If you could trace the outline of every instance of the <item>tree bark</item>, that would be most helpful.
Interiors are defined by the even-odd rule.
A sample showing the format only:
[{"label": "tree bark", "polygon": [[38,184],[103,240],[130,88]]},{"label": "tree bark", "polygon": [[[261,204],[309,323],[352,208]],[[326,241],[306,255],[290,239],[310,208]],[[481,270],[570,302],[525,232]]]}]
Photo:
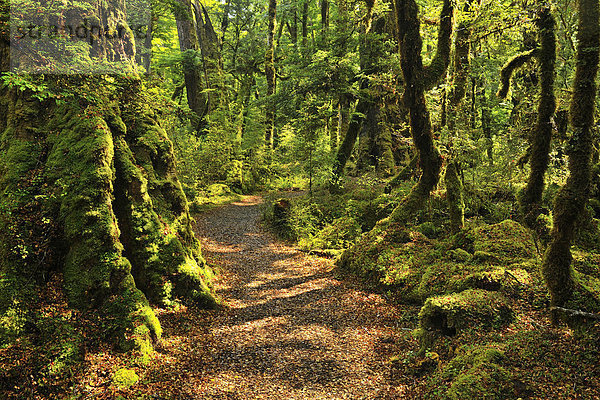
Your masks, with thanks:
[{"label": "tree bark", "polygon": [[571,274],[571,264],[572,258],[570,248],[575,235],[575,226],[578,218],[583,212],[589,196],[591,172],[591,158],[593,147],[592,127],[594,120],[594,105],[596,94],[596,85],[595,81],[598,69],[600,32],[598,0],[579,0],[577,8],[579,19],[577,37],[577,62],[570,108],[570,117],[573,133],[568,151],[569,159],[569,176],[565,185],[556,196],[553,211],[553,224],[550,243],[545,252],[542,265],[542,273],[551,295],[551,306],[564,307],[571,297],[574,284]]},{"label": "tree bark", "polygon": [[451,38],[453,8],[451,0],[445,0],[440,18],[440,31],[438,35],[438,50],[433,64],[426,69],[423,65],[421,56],[422,40],[420,33],[420,21],[418,15],[418,6],[415,0],[396,0],[394,4],[398,23],[401,64],[404,80],[404,103],[409,111],[411,134],[418,153],[422,173],[418,182],[390,215],[389,220],[394,221],[408,222],[417,211],[422,208],[429,197],[430,193],[438,183],[441,164],[441,155],[433,143],[431,121],[425,98],[425,90],[435,84],[435,78],[440,79],[445,72],[449,61],[449,49]]},{"label": "tree bark", "polygon": [[223,72],[223,62],[221,57],[219,40],[209,15],[205,7],[196,0],[192,3],[194,12],[196,32],[202,57],[202,62],[204,74],[204,84],[207,89],[213,89],[206,94],[207,108],[207,114],[225,104],[226,94]]},{"label": "tree bark", "polygon": [[459,112],[459,108],[466,94],[468,71],[470,63],[470,47],[471,27],[468,18],[470,7],[470,3],[466,2],[464,11],[464,18],[458,25],[456,33],[451,90],[446,100],[446,119],[448,127],[450,141],[449,146],[450,150],[450,154],[446,168],[444,180],[446,185],[446,197],[450,218],[450,227],[453,232],[459,231],[464,226],[464,205],[462,189],[462,184],[459,178],[459,173],[460,169],[458,161],[453,153],[453,141],[457,134],[457,129],[456,125]]},{"label": "tree bark", "polygon": [[333,175],[330,187],[335,190],[339,186],[340,180],[343,174],[345,166],[351,154],[358,136],[363,121],[368,107],[368,103],[362,99],[358,101],[355,111],[351,116],[347,131],[341,144],[339,147],[333,169]]},{"label": "tree bark", "polygon": [[276,22],[276,10],[277,4],[276,0],[269,0],[268,15],[267,46],[265,54],[265,74],[267,82],[267,98],[265,118],[265,145],[267,149],[273,149],[273,143],[275,116],[275,103],[273,97],[275,93],[276,85],[276,75],[274,62],[275,44],[274,38]]},{"label": "tree bark", "polygon": [[329,23],[329,18],[330,8],[329,1],[327,0],[320,0],[321,16],[321,24],[322,36],[325,42],[326,42],[328,37]]},{"label": "tree bark", "polygon": [[201,133],[206,129],[206,117],[209,105],[207,99],[202,93],[204,88],[202,82],[202,76],[196,62],[196,55],[200,48],[192,12],[192,7],[191,0],[178,0],[174,8],[178,34],[180,49],[183,54],[183,71],[187,97],[187,101],[190,109],[195,115],[191,122],[196,132]]},{"label": "tree bark", "polygon": [[307,45],[308,31],[308,18],[309,4],[309,0],[303,0],[302,21],[302,45],[305,49]]},{"label": "tree bark", "polygon": [[544,178],[548,165],[553,126],[553,118],[556,106],[554,91],[554,84],[556,53],[555,22],[549,6],[542,6],[536,22],[540,36],[540,48],[537,54],[540,71],[540,95],[536,125],[531,141],[529,158],[530,164],[530,172],[527,185],[521,194],[519,199],[522,217],[526,225],[542,236],[545,227],[536,222],[540,212],[540,204],[544,187]]},{"label": "tree bark", "polygon": [[[210,288],[210,271],[201,256],[199,244],[192,231],[186,198],[175,173],[175,162],[171,142],[146,106],[149,101],[140,90],[140,80],[119,77],[111,88],[103,78],[46,78],[45,83],[51,91],[72,90],[76,100],[58,103],[52,97],[42,102],[33,98],[32,92],[3,89],[0,93],[0,109],[5,108],[8,118],[0,126],[3,142],[0,148],[0,189],[3,194],[1,201],[12,210],[0,217],[0,242],[19,244],[21,246],[0,246],[0,271],[23,278],[37,280],[55,270],[64,276],[64,289],[71,306],[84,310],[96,309],[105,318],[119,345],[144,351],[151,349],[150,342],[160,339],[161,327],[147,300],[164,306],[178,299],[205,305],[215,305]],[[77,94],[81,79],[86,79],[86,96],[95,91],[109,97],[100,102],[87,102]],[[54,229],[49,233],[22,237],[19,231],[35,231],[46,227]],[[24,253],[18,249],[40,248],[44,256],[37,251]],[[53,239],[40,244],[41,238],[47,236]]]}]

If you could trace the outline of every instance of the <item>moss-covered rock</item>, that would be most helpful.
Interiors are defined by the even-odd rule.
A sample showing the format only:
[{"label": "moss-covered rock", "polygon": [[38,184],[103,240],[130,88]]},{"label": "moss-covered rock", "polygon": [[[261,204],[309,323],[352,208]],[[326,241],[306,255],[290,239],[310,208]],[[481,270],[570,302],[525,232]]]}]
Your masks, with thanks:
[{"label": "moss-covered rock", "polygon": [[441,373],[441,377],[451,382],[445,397],[452,400],[473,399],[510,399],[515,398],[514,383],[508,370],[501,366],[504,358],[504,353],[494,347],[478,347],[454,358],[444,367]]},{"label": "moss-covered rock", "polygon": [[[468,289],[482,289],[490,291],[496,291],[502,289],[512,289],[516,286],[523,286],[528,279],[528,275],[526,271],[521,272],[492,265],[487,265],[457,263],[449,261],[442,261],[431,263],[424,271],[420,279],[418,290],[419,297],[424,300],[431,296],[448,294],[461,292]],[[515,278],[513,272],[515,272],[519,277]]]},{"label": "moss-covered rock", "polygon": [[356,244],[344,252],[338,262],[339,266],[352,272],[378,285],[383,285],[394,289],[401,300],[412,302],[418,302],[423,301],[418,291],[421,278],[427,266],[435,262],[436,257],[433,244],[426,236],[419,232],[410,230],[399,223],[390,223],[385,225],[378,225],[359,239]]},{"label": "moss-covered rock", "polygon": [[448,254],[450,258],[454,261],[461,262],[468,262],[472,257],[472,255],[463,249],[459,248],[455,249],[453,249],[449,250]]},{"label": "moss-covered rock", "polygon": [[506,298],[500,293],[477,289],[470,289],[465,291],[448,295],[432,297],[427,300],[419,312],[419,325],[422,330],[427,332],[434,331],[450,336],[470,327],[487,328],[497,328],[510,323],[513,319],[513,312]]},{"label": "moss-covered rock", "polygon": [[116,370],[113,376],[112,381],[114,385],[120,388],[128,388],[136,384],[140,379],[136,372],[132,369],[123,368]]},{"label": "moss-covered rock", "polygon": [[472,231],[471,236],[473,243],[473,251],[478,253],[478,251],[492,254],[497,257],[500,262],[515,262],[520,259],[528,259],[536,256],[535,244],[531,234],[525,227],[514,221],[508,219],[497,224],[477,228]]}]

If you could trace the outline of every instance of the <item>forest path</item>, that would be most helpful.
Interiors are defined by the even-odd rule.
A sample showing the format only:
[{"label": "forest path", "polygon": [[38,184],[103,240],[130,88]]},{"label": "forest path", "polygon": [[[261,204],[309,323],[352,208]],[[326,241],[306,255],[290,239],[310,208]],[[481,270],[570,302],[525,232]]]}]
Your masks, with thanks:
[{"label": "forest path", "polygon": [[356,283],[335,279],[332,260],[307,255],[279,241],[260,227],[262,197],[248,196],[237,202],[205,212],[197,217],[196,232],[203,245],[203,253],[211,265],[220,265],[222,270],[215,282],[215,288],[227,307],[222,311],[202,312],[198,317],[207,320],[203,332],[194,338],[168,335],[196,323],[189,317],[167,318],[162,353],[179,364],[179,390],[194,398],[223,399],[383,399],[402,398],[402,387],[391,386],[389,360],[397,351],[398,327],[400,310],[389,304],[382,296],[362,291]]}]

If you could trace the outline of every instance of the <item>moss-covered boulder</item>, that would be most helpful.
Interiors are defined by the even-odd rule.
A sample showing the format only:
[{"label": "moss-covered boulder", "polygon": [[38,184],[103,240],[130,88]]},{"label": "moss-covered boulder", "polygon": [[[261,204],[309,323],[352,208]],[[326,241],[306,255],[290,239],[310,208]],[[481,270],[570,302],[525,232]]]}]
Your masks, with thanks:
[{"label": "moss-covered boulder", "polygon": [[459,355],[451,360],[441,371],[441,378],[450,382],[449,387],[446,393],[446,398],[453,400],[474,399],[488,399],[492,400],[511,399],[515,398],[515,386],[508,370],[502,366],[505,353],[494,347],[478,347],[470,350],[462,348]]},{"label": "moss-covered boulder", "polygon": [[468,289],[481,289],[489,291],[497,291],[502,289],[510,291],[521,288],[530,282],[529,272],[518,268],[518,266],[504,268],[496,265],[463,263],[459,263],[448,261],[439,261],[430,264],[425,268],[418,284],[417,295],[424,301],[429,297],[439,295],[443,295],[461,292]]},{"label": "moss-covered boulder", "polygon": [[401,300],[413,302],[421,302],[422,298],[418,290],[422,275],[427,266],[436,261],[437,256],[432,241],[418,231],[412,231],[399,223],[391,223],[384,225],[376,225],[372,230],[365,234],[350,248],[344,252],[338,261],[338,265],[342,268],[350,271],[377,285],[382,285],[394,289]]},{"label": "moss-covered boulder", "polygon": [[536,248],[531,233],[524,227],[518,223],[512,220],[506,220],[496,224],[477,228],[472,232],[471,236],[473,240],[473,249],[474,253],[481,252],[487,253],[488,260],[492,260],[489,255],[493,255],[499,262],[514,262],[519,259],[528,259],[536,256]]},{"label": "moss-covered boulder", "polygon": [[451,336],[463,330],[474,327],[483,328],[497,328],[510,323],[513,319],[513,312],[506,298],[500,293],[477,289],[470,289],[465,291],[448,295],[432,297],[427,300],[419,312],[419,327],[425,332],[437,332],[447,336]]}]

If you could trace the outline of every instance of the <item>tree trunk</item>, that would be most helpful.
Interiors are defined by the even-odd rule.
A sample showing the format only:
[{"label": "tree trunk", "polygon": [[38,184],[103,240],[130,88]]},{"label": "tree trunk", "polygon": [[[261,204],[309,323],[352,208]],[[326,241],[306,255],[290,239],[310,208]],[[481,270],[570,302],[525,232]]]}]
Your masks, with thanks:
[{"label": "tree trunk", "polygon": [[265,118],[265,146],[269,149],[273,149],[273,142],[275,115],[275,102],[273,98],[275,93],[276,79],[276,75],[274,61],[275,44],[274,40],[276,20],[276,10],[277,4],[276,0],[270,0],[268,10],[267,48],[265,54],[265,74],[267,82],[267,98]]},{"label": "tree trunk", "polygon": [[553,211],[553,227],[551,233],[551,241],[544,255],[542,266],[542,273],[551,295],[551,305],[561,307],[566,305],[572,294],[573,284],[571,273],[571,264],[572,258],[570,248],[575,235],[575,226],[578,218],[583,212],[589,195],[591,171],[591,157],[593,148],[592,127],[594,120],[594,105],[596,94],[596,86],[595,81],[598,69],[600,32],[598,0],[579,0],[578,5],[577,60],[570,111],[570,116],[573,133],[569,148],[569,176],[565,185],[556,196]]},{"label": "tree trunk", "polygon": [[543,233],[544,226],[540,226],[536,219],[540,213],[539,207],[544,187],[544,178],[548,166],[553,124],[553,118],[556,106],[554,91],[554,82],[556,53],[555,22],[549,6],[543,6],[538,15],[536,22],[539,30],[541,46],[537,53],[540,69],[540,97],[536,125],[531,142],[529,159],[530,163],[530,172],[527,185],[519,197],[521,212],[525,224],[539,234]]},{"label": "tree trunk", "polygon": [[337,126],[338,134],[338,143],[344,140],[345,134],[347,132],[349,124],[350,104],[350,100],[349,95],[343,94],[339,96],[338,105],[338,122]]},{"label": "tree trunk", "polygon": [[291,16],[291,22],[288,26],[288,28],[290,35],[290,39],[292,43],[296,46],[297,45],[298,37],[298,18],[297,3],[295,2],[292,9]]},{"label": "tree trunk", "polygon": [[303,0],[302,22],[302,45],[305,49],[307,45],[308,31],[308,18],[309,4],[309,0]]},{"label": "tree trunk", "polygon": [[324,42],[326,42],[328,37],[329,23],[329,14],[330,10],[329,1],[327,0],[320,0],[321,16],[321,24],[322,36],[324,40]]},{"label": "tree trunk", "polygon": [[[45,80],[50,90],[70,90],[76,95],[76,101],[57,103],[52,98],[41,102],[32,97],[33,93],[4,89],[0,95],[0,109],[6,109],[8,118],[0,123],[3,144],[0,148],[0,189],[3,194],[2,202],[13,211],[0,217],[1,242],[21,245],[0,247],[0,271],[27,279],[38,279],[51,271],[58,271],[64,276],[64,288],[71,305],[84,310],[95,308],[106,318],[118,341],[125,348],[150,349],[148,341],[160,339],[160,325],[148,303],[169,304],[175,299],[190,300],[203,305],[214,305],[209,285],[211,274],[200,254],[199,243],[193,234],[186,199],[175,173],[175,162],[171,142],[145,105],[149,102],[139,90],[139,80],[117,78],[107,101],[88,103],[77,93],[82,77],[76,79]],[[26,224],[40,228],[53,227],[53,240],[39,245],[42,235],[20,236]],[[86,91],[106,94],[108,85],[104,79],[89,77],[86,84]],[[24,253],[18,249],[40,249],[44,256],[37,251]]]},{"label": "tree trunk", "polygon": [[453,232],[459,231],[464,226],[464,205],[462,189],[462,184],[459,178],[459,163],[456,157],[453,153],[453,142],[458,133],[456,125],[459,112],[459,108],[466,94],[468,71],[469,67],[471,27],[468,18],[470,8],[470,4],[468,1],[465,5],[463,20],[459,23],[456,31],[456,35],[454,55],[452,83],[450,92],[446,99],[446,121],[448,126],[450,143],[449,144],[450,154],[445,172],[446,196],[450,218],[450,227]]},{"label": "tree trunk", "polygon": [[215,31],[209,15],[205,7],[196,0],[194,0],[193,7],[195,18],[195,22],[197,36],[202,57],[202,62],[204,73],[205,88],[213,89],[206,94],[207,114],[224,105],[226,97],[226,91],[223,73],[223,62],[221,57],[219,40]]},{"label": "tree trunk", "polygon": [[206,128],[206,117],[209,105],[207,99],[202,93],[203,91],[202,76],[195,60],[197,52],[200,50],[197,32],[192,14],[192,6],[190,0],[180,0],[175,4],[174,11],[176,20],[180,49],[183,54],[183,71],[187,97],[187,101],[190,109],[195,115],[191,122],[197,133],[203,132]]},{"label": "tree trunk", "polygon": [[484,137],[486,141],[486,152],[488,160],[490,166],[494,165],[493,145],[492,129],[491,124],[492,120],[491,113],[488,96],[484,85],[481,98],[482,99],[481,108],[481,120],[482,132]]},{"label": "tree trunk", "polygon": [[355,112],[351,116],[347,131],[341,144],[339,147],[333,169],[333,175],[330,187],[335,190],[339,186],[340,180],[343,174],[345,166],[352,153],[353,148],[358,136],[364,118],[364,114],[368,108],[368,103],[362,99],[358,101]]},{"label": "tree trunk", "polygon": [[415,0],[395,0],[395,7],[398,23],[401,64],[404,80],[404,104],[408,108],[411,132],[419,157],[422,173],[418,182],[390,215],[390,220],[395,221],[408,222],[418,210],[422,208],[429,197],[430,193],[438,183],[441,164],[441,157],[433,142],[430,117],[425,98],[425,92],[426,88],[433,86],[444,74],[449,62],[449,50],[451,38],[453,8],[451,0],[445,0],[440,17],[440,30],[438,36],[438,49],[430,67],[424,68],[421,55],[422,45],[422,39],[420,33],[420,22],[418,14],[418,6]]}]

